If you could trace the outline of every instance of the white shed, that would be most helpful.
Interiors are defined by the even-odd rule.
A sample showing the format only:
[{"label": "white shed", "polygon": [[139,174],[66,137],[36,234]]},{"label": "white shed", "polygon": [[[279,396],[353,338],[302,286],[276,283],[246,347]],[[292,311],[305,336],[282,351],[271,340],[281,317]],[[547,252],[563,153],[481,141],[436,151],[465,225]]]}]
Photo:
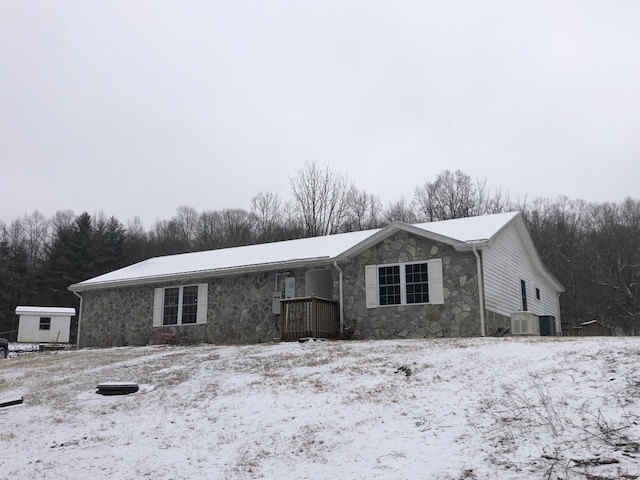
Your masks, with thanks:
[{"label": "white shed", "polygon": [[76,314],[75,308],[55,307],[25,306],[18,306],[14,313],[19,316],[18,338],[17,342],[52,343],[69,343],[71,318]]}]

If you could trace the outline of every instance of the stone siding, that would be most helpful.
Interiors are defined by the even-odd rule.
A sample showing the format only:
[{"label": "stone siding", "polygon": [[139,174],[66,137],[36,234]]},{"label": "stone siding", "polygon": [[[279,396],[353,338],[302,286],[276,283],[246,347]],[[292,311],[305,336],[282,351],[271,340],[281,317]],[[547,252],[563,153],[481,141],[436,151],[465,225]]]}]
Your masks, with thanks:
[{"label": "stone siding", "polygon": [[[476,259],[472,253],[456,252],[451,246],[411,235],[405,232],[399,232],[360,254],[349,263],[340,266],[344,272],[344,323],[355,327],[354,338],[378,339],[397,338],[446,337],[475,336],[480,334],[478,291],[476,268]],[[367,309],[365,299],[365,266],[373,264],[388,264],[430,260],[441,257],[443,266],[444,305],[417,305],[389,306]]]},{"label": "stone siding", "polygon": [[[190,282],[177,282],[88,291],[82,293],[83,305],[79,345],[97,347],[152,344],[160,341],[159,328],[153,326],[153,305],[155,288],[208,283],[207,323],[200,325],[174,325],[165,328],[187,343],[214,343],[221,344],[270,342],[280,337],[280,317],[272,314],[272,299],[275,288],[275,272],[255,273],[194,280]],[[305,269],[292,270],[290,276],[296,277],[296,295],[304,296]],[[279,289],[284,292],[284,277],[279,277]]]},{"label": "stone siding", "polygon": [[[399,232],[342,264],[344,293],[344,324],[355,327],[355,338],[372,339],[473,336],[479,335],[478,289],[475,256],[471,253],[456,252],[451,246],[405,233]],[[79,345],[97,347],[152,344],[160,342],[159,327],[153,327],[153,305],[155,288],[208,283],[207,324],[164,327],[188,343],[239,344],[269,342],[280,338],[280,316],[272,314],[272,300],[275,289],[275,271],[251,274],[231,275],[179,282],[172,282],[89,291],[83,292],[83,305]],[[443,268],[444,304],[392,306],[366,309],[364,275],[365,265],[423,261],[441,257]],[[305,296],[305,269],[295,269],[289,274],[296,278],[296,296]],[[340,293],[337,270],[332,266],[333,300],[338,301]],[[284,276],[278,276],[278,291],[284,291]]]},{"label": "stone siding", "polygon": [[495,312],[489,311],[485,311],[485,330],[487,336],[499,336],[510,335],[511,322],[510,317]]}]

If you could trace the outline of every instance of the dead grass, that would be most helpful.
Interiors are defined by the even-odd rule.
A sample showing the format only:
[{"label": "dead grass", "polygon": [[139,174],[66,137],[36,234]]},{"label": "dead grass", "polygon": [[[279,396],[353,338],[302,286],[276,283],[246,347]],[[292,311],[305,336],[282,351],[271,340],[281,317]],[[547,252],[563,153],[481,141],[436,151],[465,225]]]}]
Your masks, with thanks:
[{"label": "dead grass", "polygon": [[[513,451],[524,438],[535,443],[537,438],[551,438],[551,444],[540,444],[541,455],[538,461],[545,469],[543,478],[547,480],[563,480],[583,478],[597,478],[603,480],[612,480],[618,478],[629,478],[631,473],[618,471],[614,474],[606,473],[595,474],[593,469],[618,464],[620,454],[636,458],[640,450],[639,437],[631,435],[632,426],[640,424],[640,417],[636,414],[630,415],[623,406],[636,401],[627,391],[613,391],[605,395],[595,394],[588,398],[575,401],[568,394],[566,399],[553,397],[547,388],[543,387],[536,375],[531,375],[518,384],[502,384],[502,396],[487,392],[483,397],[483,410],[494,418],[494,428],[490,435],[495,443],[504,449],[505,457],[498,460],[505,466],[513,462]],[[584,452],[598,452],[590,455]]]},{"label": "dead grass", "polygon": [[[494,343],[496,350],[515,341],[486,339],[484,350],[477,349],[478,341],[442,339],[390,343],[382,349],[380,343],[323,342],[314,344],[226,347],[204,346],[166,346],[42,353],[10,359],[9,368],[2,371],[0,386],[26,385],[27,406],[36,425],[68,426],[79,409],[96,420],[82,427],[83,436],[53,437],[44,449],[125,448],[128,441],[113,434],[121,428],[133,428],[153,452],[174,451],[189,444],[191,463],[204,465],[223,455],[227,464],[217,474],[226,478],[274,478],[273,465],[306,464],[329,467],[343,451],[348,451],[355,438],[376,430],[383,439],[388,427],[378,420],[383,416],[402,426],[387,431],[415,436],[415,442],[481,442],[487,464],[502,474],[494,478],[543,478],[549,480],[639,478],[640,472],[614,463],[628,458],[640,464],[639,419],[636,396],[640,393],[640,377],[635,373],[638,358],[583,354],[577,340],[548,368],[513,374],[507,366],[494,369],[505,377],[487,378],[482,363],[493,361],[486,345]],[[411,450],[387,445],[371,460],[377,474],[422,459],[411,457]],[[95,401],[95,386],[102,381],[128,381],[133,379],[142,385],[140,395]],[[29,475],[34,478],[55,477],[60,467],[44,454],[28,466]],[[466,479],[486,478],[480,465],[472,464],[439,478]],[[19,444],[29,437],[36,438],[38,433],[26,425],[23,432],[0,440],[0,446]],[[129,409],[137,415],[134,422],[125,426],[118,424],[118,414]],[[162,470],[153,466],[139,467],[140,476],[157,477]],[[465,433],[449,438],[446,433],[459,423],[464,423]],[[249,400],[240,419],[233,403]],[[548,382],[559,382],[566,386],[561,395]],[[251,408],[251,402],[267,402],[270,409]],[[533,339],[519,342],[524,348],[544,340]],[[463,358],[452,355],[453,351],[464,351]],[[456,396],[437,396],[453,390]],[[525,443],[536,447],[525,451],[522,447]]]}]

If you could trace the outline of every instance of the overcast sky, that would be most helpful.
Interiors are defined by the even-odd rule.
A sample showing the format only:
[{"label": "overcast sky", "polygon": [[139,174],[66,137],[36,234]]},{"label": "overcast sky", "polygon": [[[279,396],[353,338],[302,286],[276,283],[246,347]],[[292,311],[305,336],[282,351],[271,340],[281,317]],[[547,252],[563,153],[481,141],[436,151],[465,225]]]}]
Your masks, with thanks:
[{"label": "overcast sky", "polygon": [[7,223],[38,208],[47,217],[63,209],[111,214],[124,223],[138,214],[148,229],[158,219],[170,219],[181,204],[200,211],[227,208],[248,208],[251,197],[260,191],[277,192],[284,201],[290,198],[289,178],[311,159],[348,174],[358,188],[378,195],[385,205],[403,196],[410,200],[416,185],[432,180],[442,169],[460,170],[515,198],[556,197],[560,195],[599,202],[640,197],[640,11],[639,1],[370,1],[134,1],[5,1],[0,1],[0,218]]}]

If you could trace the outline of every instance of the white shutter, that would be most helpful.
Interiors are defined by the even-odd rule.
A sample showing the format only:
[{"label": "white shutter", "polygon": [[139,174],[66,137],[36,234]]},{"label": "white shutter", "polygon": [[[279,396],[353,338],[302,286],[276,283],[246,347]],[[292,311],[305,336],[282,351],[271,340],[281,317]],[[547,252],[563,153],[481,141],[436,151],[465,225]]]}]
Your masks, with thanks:
[{"label": "white shutter", "polygon": [[430,304],[444,304],[443,278],[442,259],[438,258],[429,261],[429,277],[430,299]]},{"label": "white shutter", "polygon": [[198,284],[198,298],[197,317],[196,324],[203,324],[207,323],[208,294],[208,283]]},{"label": "white shutter", "polygon": [[162,318],[162,311],[164,295],[164,288],[156,288],[154,294],[153,320],[153,327],[161,327],[163,323]]},{"label": "white shutter", "polygon": [[365,288],[366,304],[366,308],[377,308],[378,306],[377,272],[377,265],[365,265]]}]

